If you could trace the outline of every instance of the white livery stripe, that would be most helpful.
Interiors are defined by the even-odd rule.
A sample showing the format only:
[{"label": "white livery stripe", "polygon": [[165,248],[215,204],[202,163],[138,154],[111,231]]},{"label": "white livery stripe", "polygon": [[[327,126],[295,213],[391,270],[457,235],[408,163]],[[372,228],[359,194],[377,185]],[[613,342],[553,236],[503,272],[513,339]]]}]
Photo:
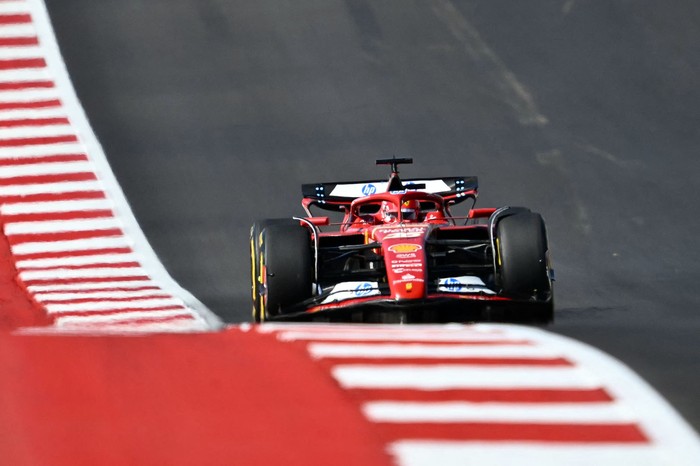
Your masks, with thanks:
[{"label": "white livery stripe", "polygon": [[128,309],[146,309],[161,308],[179,306],[184,308],[182,301],[174,297],[169,299],[146,299],[135,301],[126,301],[120,302],[102,301],[98,300],[90,302],[59,304],[46,304],[45,306],[50,314],[57,313],[62,313],[88,311],[96,312],[101,311]]},{"label": "white livery stripe", "polygon": [[489,466],[532,466],[555,465],[578,466],[604,465],[665,466],[695,466],[697,458],[668,457],[663,451],[647,445],[631,445],[617,444],[609,445],[571,444],[559,444],[531,442],[523,443],[500,442],[493,444],[478,442],[436,441],[411,441],[406,440],[393,443],[390,447],[390,452],[397,458],[399,466],[464,466],[468,465]]},{"label": "white livery stripe", "polygon": [[364,404],[362,410],[369,419],[376,422],[411,423],[453,423],[476,422],[555,423],[576,424],[591,423],[595,424],[632,422],[636,420],[634,414],[623,406],[613,403],[588,403],[583,410],[580,404],[568,403],[544,403],[528,404],[494,403],[442,402],[401,402],[379,401]]},{"label": "white livery stripe", "polygon": [[490,367],[486,366],[476,367],[468,365],[451,364],[426,366],[410,365],[393,366],[389,365],[341,365],[332,367],[332,373],[336,380],[345,388],[373,388],[377,389],[388,388],[407,388],[423,390],[438,390],[468,388],[529,388],[533,389],[554,388],[595,388],[600,386],[600,380],[578,368],[563,367],[534,367],[504,366]]},{"label": "white livery stripe", "polygon": [[125,248],[131,246],[131,240],[123,236],[116,236],[114,237],[105,237],[62,241],[46,242],[24,243],[15,245],[11,247],[13,253],[19,256],[28,254],[43,253],[50,253],[67,252],[97,250],[107,248]]},{"label": "white livery stripe", "polygon": [[561,352],[554,349],[524,345],[513,345],[483,346],[452,344],[442,344],[438,345],[421,343],[407,343],[403,344],[381,343],[370,344],[364,343],[351,344],[337,343],[309,343],[308,350],[312,357],[319,359],[326,358],[365,358],[369,360],[381,358],[389,358],[404,359],[413,358],[417,359],[424,358],[441,358],[488,357],[492,358],[515,357],[561,357]]},{"label": "white livery stripe", "polygon": [[4,215],[30,214],[33,213],[52,213],[78,211],[103,210],[111,209],[113,205],[108,199],[100,199],[98,200],[80,200],[58,201],[13,203],[3,204],[0,208]]}]

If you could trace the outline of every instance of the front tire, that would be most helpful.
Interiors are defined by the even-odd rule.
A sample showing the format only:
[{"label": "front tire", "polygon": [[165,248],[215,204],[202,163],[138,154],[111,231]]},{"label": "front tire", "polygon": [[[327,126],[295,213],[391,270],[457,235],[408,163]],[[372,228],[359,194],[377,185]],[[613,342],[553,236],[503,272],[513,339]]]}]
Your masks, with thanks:
[{"label": "front tire", "polygon": [[260,301],[258,307],[258,314],[261,321],[280,315],[284,309],[301,302],[311,297],[313,280],[313,264],[310,237],[308,230],[297,223],[293,225],[282,223],[267,225],[260,234],[261,242],[260,251],[260,269],[258,273],[262,280],[260,284]]},{"label": "front tire", "polygon": [[264,319],[261,314],[262,304],[262,298],[261,294],[263,279],[261,275],[262,265],[261,261],[263,240],[262,233],[268,226],[275,225],[286,225],[291,227],[299,225],[298,221],[288,218],[276,218],[272,219],[267,219],[256,221],[252,226],[250,230],[250,234],[251,276],[252,312],[253,322],[260,322]]},{"label": "front tire", "polygon": [[523,312],[527,314],[524,320],[540,323],[552,322],[554,313],[551,281],[549,275],[548,252],[548,245],[544,221],[539,214],[528,212],[523,212],[508,216],[499,221],[496,231],[497,263],[497,274],[499,287],[503,295],[518,300],[529,301],[528,305],[523,307]]}]

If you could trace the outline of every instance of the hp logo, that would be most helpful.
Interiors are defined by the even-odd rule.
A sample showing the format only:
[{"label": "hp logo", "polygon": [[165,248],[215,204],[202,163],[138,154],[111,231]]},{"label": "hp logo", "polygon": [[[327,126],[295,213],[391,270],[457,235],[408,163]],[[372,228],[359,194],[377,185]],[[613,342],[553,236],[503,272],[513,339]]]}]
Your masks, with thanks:
[{"label": "hp logo", "polygon": [[371,184],[367,184],[362,187],[362,191],[363,195],[370,195],[376,193],[377,189],[375,185]]},{"label": "hp logo", "polygon": [[364,296],[369,294],[372,292],[373,288],[372,284],[367,282],[366,282],[359,284],[355,289],[354,294],[357,296]]}]

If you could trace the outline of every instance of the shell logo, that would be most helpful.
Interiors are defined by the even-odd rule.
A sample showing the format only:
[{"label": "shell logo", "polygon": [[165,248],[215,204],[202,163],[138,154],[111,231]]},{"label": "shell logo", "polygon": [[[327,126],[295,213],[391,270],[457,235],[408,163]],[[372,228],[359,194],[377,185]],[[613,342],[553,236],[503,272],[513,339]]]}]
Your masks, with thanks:
[{"label": "shell logo", "polygon": [[415,244],[402,243],[400,244],[396,244],[389,247],[388,250],[395,253],[410,253],[415,252],[422,249],[422,246]]}]

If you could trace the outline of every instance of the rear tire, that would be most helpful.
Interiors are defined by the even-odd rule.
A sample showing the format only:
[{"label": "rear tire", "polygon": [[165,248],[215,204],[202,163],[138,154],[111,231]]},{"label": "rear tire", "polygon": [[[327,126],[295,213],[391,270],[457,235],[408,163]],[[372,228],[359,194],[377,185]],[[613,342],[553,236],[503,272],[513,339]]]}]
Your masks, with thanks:
[{"label": "rear tire", "polygon": [[549,275],[548,254],[548,246],[544,221],[539,214],[527,212],[508,216],[499,221],[496,231],[498,285],[503,295],[519,300],[525,300],[530,302],[521,310],[528,315],[524,315],[522,320],[540,323],[547,323],[553,321],[553,302],[551,281]]},{"label": "rear tire", "polygon": [[258,314],[261,321],[280,315],[284,309],[310,298],[312,294],[313,274],[313,265],[310,235],[307,229],[297,224],[276,223],[267,226],[261,231],[260,260],[260,269],[258,274],[262,279],[260,286],[260,300],[258,308]]}]

